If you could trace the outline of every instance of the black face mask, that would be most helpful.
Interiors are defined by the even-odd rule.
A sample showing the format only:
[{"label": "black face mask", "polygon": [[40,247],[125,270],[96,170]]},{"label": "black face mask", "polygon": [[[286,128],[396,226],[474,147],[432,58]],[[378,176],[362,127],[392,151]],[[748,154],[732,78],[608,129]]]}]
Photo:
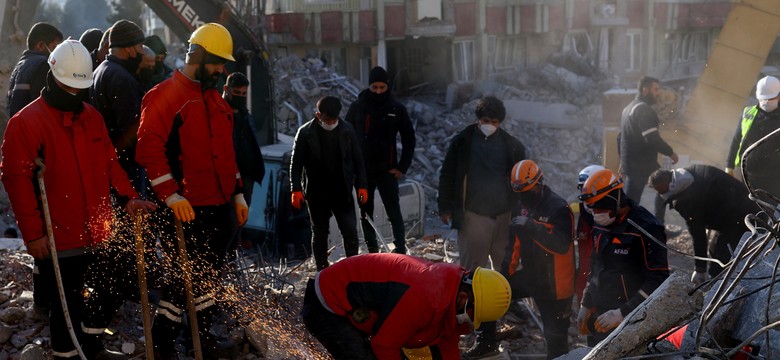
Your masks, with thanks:
[{"label": "black face mask", "polygon": [[151,84],[151,81],[154,74],[154,69],[141,68],[138,75],[139,79],[142,84]]},{"label": "black face mask", "polygon": [[375,105],[380,105],[384,103],[388,100],[390,96],[390,93],[389,88],[388,90],[380,94],[375,93],[371,91],[368,92],[368,98],[371,103]]},{"label": "black face mask", "polygon": [[142,53],[137,53],[135,57],[131,58],[130,58],[126,60],[128,69],[131,73],[135,73],[139,68],[144,56]]},{"label": "black face mask", "polygon": [[87,89],[80,90],[79,92],[74,95],[61,88],[56,82],[51,72],[48,72],[46,80],[46,85],[41,94],[47,104],[61,111],[73,112],[80,113],[83,109],[83,101],[87,93]]},{"label": "black face mask", "polygon": [[231,95],[226,99],[232,109],[245,110],[247,107],[247,97],[245,96],[241,96]]},{"label": "black face mask", "polygon": [[203,91],[213,88],[218,84],[222,74],[218,72],[214,72],[208,75],[205,65],[201,64],[199,68],[196,72],[196,79],[201,83],[201,87]]},{"label": "black face mask", "polygon": [[163,73],[164,71],[164,65],[162,61],[158,61],[155,63],[154,72],[155,73]]}]

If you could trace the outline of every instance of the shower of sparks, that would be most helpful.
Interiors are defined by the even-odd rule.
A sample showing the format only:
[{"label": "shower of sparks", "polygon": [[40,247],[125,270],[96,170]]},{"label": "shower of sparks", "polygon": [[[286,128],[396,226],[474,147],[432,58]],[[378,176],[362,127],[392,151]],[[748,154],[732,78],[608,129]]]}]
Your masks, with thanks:
[{"label": "shower of sparks", "polygon": [[[190,251],[189,267],[184,268],[179,264],[177,251],[166,251],[176,245],[161,246],[160,241],[168,241],[159,238],[156,227],[161,218],[157,213],[145,217],[143,233],[147,282],[150,287],[183,286],[183,272],[189,269],[195,269],[193,286],[196,294],[213,294],[215,301],[224,313],[246,329],[248,333],[260,334],[266,344],[259,344],[260,350],[283,354],[285,359],[330,359],[327,353],[317,340],[307,332],[298,315],[301,299],[293,297],[295,290],[302,294],[303,289],[296,289],[290,281],[291,269],[270,267],[261,257],[247,258],[228,256],[228,261],[219,272],[197,266],[204,263],[204,259],[195,257]],[[109,281],[112,291],[127,291],[128,299],[137,300],[138,293],[135,268],[135,238],[132,220],[125,216],[114,220],[111,237],[95,250],[106,255],[102,257],[106,263],[96,264],[99,268],[112,269],[116,268],[129,269],[126,273],[120,274],[113,279],[95,279],[95,281]],[[225,245],[232,239],[225,239]]]}]

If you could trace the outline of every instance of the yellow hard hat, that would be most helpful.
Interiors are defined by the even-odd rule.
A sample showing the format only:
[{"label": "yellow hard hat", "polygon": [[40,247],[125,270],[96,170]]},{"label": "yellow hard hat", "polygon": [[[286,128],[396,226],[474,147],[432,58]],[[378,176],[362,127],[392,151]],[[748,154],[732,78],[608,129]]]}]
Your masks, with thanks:
[{"label": "yellow hard hat", "polygon": [[230,61],[235,61],[233,54],[233,43],[232,38],[228,30],[223,25],[216,23],[208,23],[201,26],[193,32],[189,40],[190,45],[198,45],[204,48],[208,53]]},{"label": "yellow hard hat", "polygon": [[512,298],[510,285],[505,277],[498,272],[493,270],[477,267],[474,271],[472,282],[472,288],[474,296],[474,329],[479,328],[482,322],[487,322],[496,321],[504,315],[508,308]]}]

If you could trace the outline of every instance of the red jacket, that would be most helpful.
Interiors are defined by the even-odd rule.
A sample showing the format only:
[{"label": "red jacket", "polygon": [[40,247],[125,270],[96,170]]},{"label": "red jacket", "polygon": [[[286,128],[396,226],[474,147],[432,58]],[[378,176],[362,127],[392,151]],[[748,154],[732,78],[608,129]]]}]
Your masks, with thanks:
[{"label": "red jacket", "polygon": [[354,326],[371,335],[372,348],[377,359],[401,359],[400,352],[401,347],[414,348],[436,345],[444,359],[460,359],[460,351],[458,347],[459,336],[470,331],[468,324],[458,325],[456,318],[456,297],[461,280],[466,270],[455,264],[433,263],[414,257],[397,254],[367,254],[347,258],[318,273],[315,281],[317,294],[324,306],[333,313],[349,318]]},{"label": "red jacket", "polygon": [[172,77],[162,82],[147,93],[143,98],[136,156],[136,161],[145,167],[154,190],[161,200],[177,192],[186,198],[193,206],[221,205],[229,202],[240,187],[240,177],[236,163],[232,137],[233,113],[231,108],[215,89],[202,91],[199,83],[188,78],[177,70]]},{"label": "red jacket", "polygon": [[81,114],[60,111],[48,105],[43,98],[39,97],[9,120],[2,146],[2,181],[8,194],[20,229],[26,242],[37,239],[46,234],[46,226],[37,186],[34,159],[41,156],[46,166],[44,180],[57,250],[61,251],[92,245],[107,239],[112,225],[113,217],[109,195],[112,186],[122,195],[131,198],[138,197],[117,160],[115,151],[101,116],[92,106],[85,103]]}]

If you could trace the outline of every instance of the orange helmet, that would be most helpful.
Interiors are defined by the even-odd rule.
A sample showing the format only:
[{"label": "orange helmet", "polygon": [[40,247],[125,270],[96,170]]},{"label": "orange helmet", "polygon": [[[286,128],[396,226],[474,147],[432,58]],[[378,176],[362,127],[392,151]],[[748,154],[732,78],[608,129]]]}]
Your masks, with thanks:
[{"label": "orange helmet", "polygon": [[608,169],[604,169],[595,172],[586,180],[581,190],[581,195],[578,196],[579,200],[583,202],[587,205],[592,205],[606,196],[613,190],[624,188],[624,183]]},{"label": "orange helmet", "polygon": [[530,160],[523,160],[515,164],[511,172],[510,184],[514,192],[524,192],[529,190],[535,186],[538,183],[542,176],[542,172],[534,161]]}]

